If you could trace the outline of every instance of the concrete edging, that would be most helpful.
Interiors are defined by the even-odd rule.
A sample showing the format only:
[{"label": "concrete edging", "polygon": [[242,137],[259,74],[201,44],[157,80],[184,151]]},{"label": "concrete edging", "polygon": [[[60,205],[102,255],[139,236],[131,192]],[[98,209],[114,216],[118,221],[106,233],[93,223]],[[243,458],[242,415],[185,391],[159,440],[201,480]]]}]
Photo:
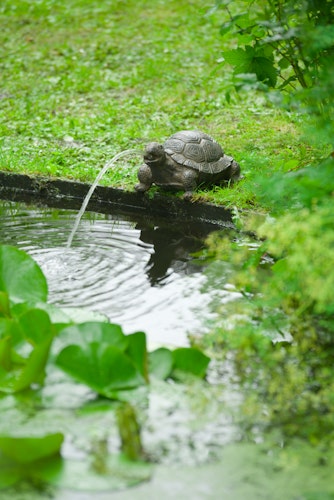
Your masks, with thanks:
[{"label": "concrete edging", "polygon": [[[110,187],[97,186],[88,205],[87,210],[103,213],[111,213],[115,210],[126,212],[146,214],[153,216],[164,217],[168,218],[172,217],[196,219],[206,221],[226,227],[233,227],[231,211],[223,207],[207,203],[187,201],[172,195],[163,194],[156,192],[152,195],[126,191]],[[90,187],[90,184],[75,181],[12,173],[1,171],[0,176],[0,198],[15,201],[21,201],[42,203],[49,206],[73,209],[79,209]]]}]

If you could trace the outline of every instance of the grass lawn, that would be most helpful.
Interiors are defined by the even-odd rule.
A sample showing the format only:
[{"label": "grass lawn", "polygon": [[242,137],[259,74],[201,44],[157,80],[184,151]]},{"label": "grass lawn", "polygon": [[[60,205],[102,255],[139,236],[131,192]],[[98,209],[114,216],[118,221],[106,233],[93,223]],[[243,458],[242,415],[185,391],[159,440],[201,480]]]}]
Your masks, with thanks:
[{"label": "grass lawn", "polygon": [[[126,0],[102,1],[82,0],[2,0],[0,12],[0,170],[52,176],[92,182],[106,161],[122,150],[133,148],[141,149],[151,140],[163,141],[171,134],[183,129],[200,129],[212,135],[241,165],[245,179],[229,190],[218,187],[195,196],[229,206],[250,207],[257,204],[255,178],[259,173],[269,177],[273,172],[301,167],[326,154],[326,148],[313,148],[301,139],[300,125],[302,118],[295,114],[281,111],[265,102],[261,96],[253,94],[234,99],[229,105],[224,98],[228,86],[229,68],[218,62],[225,47],[219,32],[221,12],[210,12],[214,0]],[[117,163],[100,182],[132,191],[141,159],[138,155]]]}]

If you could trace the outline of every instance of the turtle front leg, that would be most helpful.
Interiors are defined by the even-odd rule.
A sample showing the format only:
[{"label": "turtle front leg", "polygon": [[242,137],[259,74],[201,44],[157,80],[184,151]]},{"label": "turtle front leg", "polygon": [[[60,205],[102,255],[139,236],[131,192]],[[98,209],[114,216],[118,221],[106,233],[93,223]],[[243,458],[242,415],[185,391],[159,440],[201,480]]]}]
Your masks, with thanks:
[{"label": "turtle front leg", "polygon": [[135,190],[138,192],[145,192],[151,188],[152,184],[152,172],[149,166],[145,164],[139,168],[137,175],[139,182],[139,183],[135,185]]},{"label": "turtle front leg", "polygon": [[194,170],[188,170],[184,172],[183,177],[183,182],[182,182],[185,192],[182,198],[186,200],[191,198],[197,186],[198,174],[198,172]]}]

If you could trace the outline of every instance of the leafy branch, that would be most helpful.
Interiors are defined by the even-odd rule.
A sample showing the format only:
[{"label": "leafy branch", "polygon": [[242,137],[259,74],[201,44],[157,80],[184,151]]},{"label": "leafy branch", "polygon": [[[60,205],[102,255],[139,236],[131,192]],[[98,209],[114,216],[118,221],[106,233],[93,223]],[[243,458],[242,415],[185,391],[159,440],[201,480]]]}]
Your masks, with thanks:
[{"label": "leafy branch", "polygon": [[[221,26],[220,32],[222,36],[229,34],[234,36],[237,42],[237,47],[223,53],[224,61],[234,67],[234,77],[240,82],[240,75],[254,74],[257,80],[269,88],[290,88],[295,89],[295,81],[304,89],[312,88],[316,80],[320,77],[325,58],[334,54],[333,27],[334,19],[334,9],[327,3],[324,8],[317,2],[309,0],[285,0],[264,2],[260,0],[255,0],[251,3],[243,1],[233,2],[227,2],[223,0],[217,0],[216,7],[224,11],[227,19]],[[248,86],[249,77],[245,78]],[[279,84],[279,80],[283,80],[283,84]]]}]

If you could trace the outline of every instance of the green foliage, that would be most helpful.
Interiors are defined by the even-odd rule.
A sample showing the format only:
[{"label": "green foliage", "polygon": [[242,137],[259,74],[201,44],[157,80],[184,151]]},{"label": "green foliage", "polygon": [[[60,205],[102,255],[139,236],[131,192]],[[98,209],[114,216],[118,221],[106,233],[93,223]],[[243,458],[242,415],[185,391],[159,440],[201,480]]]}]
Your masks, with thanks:
[{"label": "green foliage", "polygon": [[[246,86],[244,85],[256,86],[256,79],[274,88],[277,81],[277,71],[274,66],[273,49],[255,46],[246,45],[245,48],[241,48],[241,47],[224,52],[224,58],[226,62],[234,67],[234,71],[236,78],[235,84],[237,88]],[[253,79],[253,75],[257,78]]]},{"label": "green foliage", "polygon": [[334,245],[332,179],[333,160],[329,159],[318,170],[314,167],[288,177],[277,179],[278,185],[270,186],[262,183],[267,199],[272,192],[271,204],[277,200],[276,217],[248,220],[248,229],[255,231],[259,239],[258,244],[240,245],[240,237],[231,245],[227,240],[216,237],[212,243],[212,249],[221,260],[228,259],[234,270],[228,278],[241,293],[240,298],[230,303],[215,306],[221,317],[211,335],[206,341],[222,347],[224,356],[233,357],[236,369],[245,393],[244,410],[251,427],[255,419],[261,428],[276,427],[282,429],[285,436],[300,436],[314,443],[321,441],[333,442],[332,416],[334,409],[334,379],[332,369],[332,362],[334,350],[333,294],[334,280],[333,251]]},{"label": "green foliage", "polygon": [[237,38],[239,47],[223,54],[225,61],[234,66],[234,75],[242,79],[242,74],[254,74],[259,82],[262,82],[270,87],[276,87],[279,78],[279,88],[293,87],[296,81],[304,88],[314,87],[315,78],[321,77],[320,72],[324,64],[327,66],[327,61],[334,53],[333,33],[334,11],[330,2],[321,2],[321,5],[311,0],[282,0],[278,1],[270,0],[265,5],[262,0],[254,1],[250,3],[245,1],[229,2],[217,0],[217,6],[222,8],[226,14],[227,20],[221,27],[221,35],[234,34]]},{"label": "green foliage", "polygon": [[[109,397],[117,397],[117,391],[131,389],[146,383],[144,377],[146,361],[146,336],[140,332],[125,337],[118,325],[98,323],[86,323],[80,325],[72,326],[65,330],[65,335],[72,338],[71,342],[77,339],[77,343],[71,343],[60,352],[56,360],[57,365],[77,380],[84,383],[100,394]],[[141,349],[137,352],[132,348],[133,344],[140,344]]]},{"label": "green foliage", "polygon": [[[245,429],[252,430],[255,421],[259,432],[274,428],[279,429],[285,439],[294,436],[302,437],[314,444],[321,442],[332,443],[334,439],[332,420],[334,408],[334,379],[332,369],[332,361],[334,352],[333,291],[333,260],[330,256],[333,245],[333,232],[325,229],[325,217],[322,211],[316,214],[304,209],[297,214],[287,214],[276,221],[270,220],[261,226],[259,233],[266,236],[266,240],[255,249],[249,247],[229,248],[228,257],[235,271],[228,278],[241,293],[240,297],[228,303],[216,304],[215,309],[219,316],[212,331],[204,340],[204,345],[220,358],[232,360],[241,391],[244,395],[242,406]],[[226,247],[217,242],[217,251],[220,259],[226,258]],[[267,251],[277,252],[276,260],[272,266]],[[328,224],[331,211],[324,207]]]},{"label": "green foliage", "polygon": [[314,314],[324,314],[329,316],[334,313],[333,293],[334,277],[332,250],[334,246],[333,217],[334,203],[330,202],[314,210],[307,208],[298,211],[298,217],[293,213],[287,213],[274,222],[268,222],[259,228],[259,235],[267,237],[266,250],[278,259],[272,267],[272,277],[267,285],[270,290],[264,290],[267,296],[276,297],[276,304],[284,304],[287,311],[291,306],[297,315],[305,311],[310,311]]},{"label": "green foliage", "polygon": [[[12,346],[10,333],[7,329],[6,336],[0,340],[1,348],[0,391],[11,393],[20,391],[29,387],[33,384],[41,384],[45,376],[45,367],[47,362],[51,344],[53,339],[53,332],[50,324],[50,327],[45,335],[45,329],[39,330],[39,326],[35,327],[34,333],[38,337],[41,333],[45,337],[38,339],[32,339],[31,336],[22,336],[20,344],[24,344],[23,349],[32,346],[32,350],[27,357],[20,354],[20,349]],[[42,325],[44,321],[48,322],[48,317],[44,311],[35,310],[33,314],[35,318],[39,321],[38,325]],[[12,326],[15,333],[21,329],[20,321],[18,325]],[[25,316],[21,320],[26,321]]]},{"label": "green foliage", "polygon": [[[289,102],[290,109],[297,108],[316,118],[313,128],[315,139],[333,144],[332,131],[334,127],[333,118],[334,114],[333,95],[334,71],[332,63],[334,52],[334,10],[331,1],[315,2],[311,0],[271,0],[265,3],[261,0],[256,0],[250,3],[245,1],[229,2],[217,0],[217,6],[224,10],[226,19],[221,28],[222,35],[234,35],[239,47],[223,52],[225,63],[233,66],[233,84],[237,90],[242,89],[246,91],[265,90],[276,88],[280,91],[289,89],[290,93],[285,95],[285,101]],[[284,101],[280,92],[267,95],[273,100],[282,104]],[[322,132],[318,133],[320,123]]]},{"label": "green foliage", "polygon": [[257,179],[259,187],[259,199],[264,206],[270,207],[271,213],[277,215],[285,211],[291,210],[295,210],[301,207],[305,207],[309,209],[315,208],[315,205],[331,204],[331,195],[334,190],[334,179],[333,175],[334,169],[334,158],[330,157],[319,164],[315,166],[309,166],[305,168],[290,172],[286,175],[278,174],[274,174],[269,184],[268,179]]},{"label": "green foliage", "polygon": [[[234,365],[245,394],[243,408],[251,428],[255,419],[259,428],[275,427],[282,430],[284,437],[298,435],[314,443],[321,441],[334,442],[332,419],[334,408],[334,380],[332,369],[334,346],[333,297],[334,277],[333,254],[334,243],[333,228],[333,183],[334,161],[331,155],[298,171],[298,163],[286,165],[288,172],[255,178],[259,200],[272,214],[267,217],[237,217],[239,229],[251,230],[258,240],[250,244],[238,235],[232,245],[225,239],[215,237],[212,242],[212,250],[222,263],[228,258],[235,268],[227,277],[240,293],[240,298],[230,303],[215,306],[221,317],[207,342],[213,347],[217,344],[223,347],[224,355],[234,359]],[[275,86],[281,91],[290,89],[290,105],[308,112],[306,130],[310,140],[326,142],[333,148],[333,130],[334,102],[332,89],[334,80],[332,60],[334,47],[332,35],[334,16],[332,2],[287,1],[264,2],[256,1],[246,6],[245,2],[219,2],[230,18],[224,30],[235,30],[239,46],[227,54],[227,60],[234,65],[235,78],[248,90]],[[259,73],[253,59],[269,47],[263,67],[264,75]],[[239,9],[243,3],[245,9],[242,13],[232,12],[234,8]],[[246,68],[245,63],[253,75],[240,75]],[[277,82],[271,77],[274,69],[277,75]],[[284,100],[281,93],[277,101],[280,105]]]},{"label": "green foliage", "polygon": [[[196,348],[180,348],[172,350],[165,348],[160,348],[148,354],[146,348],[146,337],[141,331],[130,335],[124,335],[118,325],[89,322],[69,327],[60,332],[59,339],[62,344],[66,338],[67,346],[60,351],[56,359],[56,364],[75,379],[85,384],[103,396],[117,399],[121,397],[120,391],[132,389],[147,384],[149,374],[161,379],[175,378],[179,372],[194,375],[201,378],[205,377],[210,359]],[[149,372],[147,366],[147,357],[149,357]]]}]

